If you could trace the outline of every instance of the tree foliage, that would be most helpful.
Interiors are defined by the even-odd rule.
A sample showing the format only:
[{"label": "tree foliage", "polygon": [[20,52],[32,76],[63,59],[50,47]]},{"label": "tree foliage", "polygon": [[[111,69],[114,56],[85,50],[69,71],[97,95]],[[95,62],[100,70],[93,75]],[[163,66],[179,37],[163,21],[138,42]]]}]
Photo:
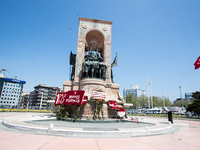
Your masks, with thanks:
[{"label": "tree foliage", "polygon": [[195,93],[192,93],[192,97],[194,97],[196,99],[200,99],[200,92],[196,91]]},{"label": "tree foliage", "polygon": [[[134,105],[133,106],[129,108],[134,109],[136,109],[136,107],[146,107],[147,109],[148,105],[148,97],[144,96],[146,95],[142,95],[139,97],[135,97],[134,98],[133,93],[128,93],[128,95],[126,97],[126,103],[130,103]],[[163,107],[164,105],[163,98],[154,96],[152,97],[153,103],[153,107]],[[167,107],[168,107],[172,105],[171,101],[169,99],[165,98],[164,99],[166,108]],[[152,107],[151,104],[151,97],[149,97],[150,107]]]},{"label": "tree foliage", "polygon": [[196,99],[192,101],[194,102],[193,103],[188,105],[187,110],[188,111],[192,112],[192,111],[198,114],[200,114],[200,99]]},{"label": "tree foliage", "polygon": [[[189,103],[189,101],[187,100],[183,100],[183,107],[188,107]],[[178,100],[175,105],[178,106],[182,107],[182,100]]]}]

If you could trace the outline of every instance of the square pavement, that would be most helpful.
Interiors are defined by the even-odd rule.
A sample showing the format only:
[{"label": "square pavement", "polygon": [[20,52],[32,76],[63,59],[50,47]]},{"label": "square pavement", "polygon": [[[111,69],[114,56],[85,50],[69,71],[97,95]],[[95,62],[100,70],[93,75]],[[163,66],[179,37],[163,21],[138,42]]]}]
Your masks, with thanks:
[{"label": "square pavement", "polygon": [[[200,122],[196,121],[178,120],[174,119],[174,123],[184,123],[189,124],[190,127],[181,127],[179,131],[175,133],[171,134],[163,135],[142,137],[126,138],[74,138],[53,136],[43,135],[39,135],[16,132],[11,130],[6,130],[0,129],[0,149],[3,150],[123,150],[121,149],[128,150],[136,149],[139,150],[200,150]],[[21,115],[21,113],[0,113],[0,118],[1,120],[5,117]],[[167,119],[154,118],[162,121]]]}]

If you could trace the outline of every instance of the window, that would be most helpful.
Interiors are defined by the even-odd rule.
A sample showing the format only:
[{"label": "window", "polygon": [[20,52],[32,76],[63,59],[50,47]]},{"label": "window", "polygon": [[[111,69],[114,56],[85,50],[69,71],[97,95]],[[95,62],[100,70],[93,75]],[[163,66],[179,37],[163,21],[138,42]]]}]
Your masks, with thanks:
[{"label": "window", "polygon": [[13,97],[13,95],[10,96]]},{"label": "window", "polygon": [[4,102],[5,104],[5,101]]},{"label": "window", "polygon": [[12,84],[11,85],[12,87]]},{"label": "window", "polygon": [[9,101],[9,98],[8,99]]},{"label": "window", "polygon": [[1,95],[4,96],[4,94]]},{"label": "window", "polygon": [[7,99],[5,98],[4,98],[5,100]]},{"label": "window", "polygon": [[3,99],[3,97],[0,98]]},{"label": "window", "polygon": [[9,87],[9,84],[8,85]]},{"label": "window", "polygon": [[1,101],[0,101],[1,104],[3,102]]},{"label": "window", "polygon": [[15,87],[15,85],[12,86]]},{"label": "window", "polygon": [[9,99],[12,100],[12,98]]},{"label": "window", "polygon": [[6,89],[6,87],[3,88]]},{"label": "window", "polygon": [[14,105],[14,102],[13,103]]}]

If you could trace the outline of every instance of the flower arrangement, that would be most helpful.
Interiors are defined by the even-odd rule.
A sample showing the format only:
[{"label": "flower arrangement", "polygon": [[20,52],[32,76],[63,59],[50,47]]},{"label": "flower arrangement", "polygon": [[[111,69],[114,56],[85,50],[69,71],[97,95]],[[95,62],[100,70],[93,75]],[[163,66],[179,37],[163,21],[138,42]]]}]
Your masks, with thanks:
[{"label": "flower arrangement", "polygon": [[92,95],[92,99],[95,104],[94,117],[94,119],[97,119],[98,117],[98,108],[100,108],[102,119],[104,119],[104,115],[103,111],[102,107],[103,109],[103,104],[106,98],[106,96],[104,92],[102,91],[104,90],[99,89],[95,89],[94,91],[93,89]]}]

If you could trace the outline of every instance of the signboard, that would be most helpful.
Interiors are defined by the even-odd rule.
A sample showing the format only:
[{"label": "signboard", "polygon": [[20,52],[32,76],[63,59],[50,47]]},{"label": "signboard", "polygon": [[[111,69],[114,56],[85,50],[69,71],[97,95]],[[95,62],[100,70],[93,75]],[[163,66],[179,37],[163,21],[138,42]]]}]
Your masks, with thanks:
[{"label": "signboard", "polygon": [[61,92],[57,93],[56,99],[54,104],[57,105],[63,105],[61,104],[70,105],[81,105],[83,96],[85,91],[81,90],[72,90],[74,91],[70,91],[62,93]]},{"label": "signboard", "polygon": [[98,99],[105,100],[106,98],[106,96],[104,92],[93,91],[92,94],[92,98],[95,100],[100,100]]},{"label": "signboard", "polygon": [[63,92],[58,92],[56,98],[55,103],[53,104],[58,105],[62,105],[64,102],[65,98],[67,94],[67,92],[61,93]]},{"label": "signboard", "polygon": [[81,105],[82,99],[85,91],[81,90],[75,90],[73,91],[68,91],[64,102],[63,104],[68,105]]},{"label": "signboard", "polygon": [[81,103],[81,105],[85,105],[87,101],[87,97],[85,95]]},{"label": "signboard", "polygon": [[177,108],[167,107],[163,107],[163,109],[167,112],[179,112],[175,109]]},{"label": "signboard", "polygon": [[8,78],[4,78],[5,81],[9,81],[19,83],[25,84],[27,82],[20,80]]},{"label": "signboard", "polygon": [[117,105],[116,101],[109,101],[109,106],[113,109],[118,110],[119,108]]}]

